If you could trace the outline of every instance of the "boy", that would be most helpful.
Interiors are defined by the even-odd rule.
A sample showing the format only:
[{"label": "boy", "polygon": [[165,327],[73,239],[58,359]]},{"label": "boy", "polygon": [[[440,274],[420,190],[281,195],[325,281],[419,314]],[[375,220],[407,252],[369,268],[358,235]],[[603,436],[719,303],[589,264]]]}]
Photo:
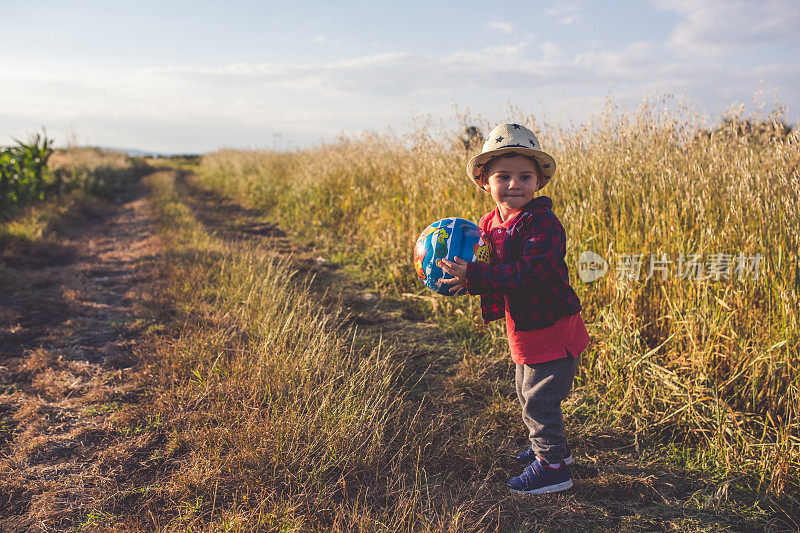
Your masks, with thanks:
[{"label": "boy", "polygon": [[495,209],[482,217],[479,225],[490,243],[493,251],[492,264],[469,263],[456,257],[454,261],[440,260],[440,267],[454,277],[442,281],[451,285],[451,293],[464,289],[470,294],[481,295],[482,315],[485,323],[505,316],[510,353],[516,365],[515,383],[524,422],[529,430],[531,447],[515,456],[519,462],[530,462],[521,475],[509,480],[508,485],[512,491],[529,495],[568,490],[573,484],[568,467],[572,462],[564,434],[561,402],[571,390],[579,355],[588,345],[589,337],[580,314],[581,304],[570,284],[565,260],[566,238],[564,228],[552,210],[552,200],[546,196],[535,197],[535,193],[550,181],[557,165],[550,155],[542,151],[533,132],[518,124],[501,124],[490,133],[481,153],[472,158],[467,165],[467,172],[479,188],[490,194],[496,205]]}]

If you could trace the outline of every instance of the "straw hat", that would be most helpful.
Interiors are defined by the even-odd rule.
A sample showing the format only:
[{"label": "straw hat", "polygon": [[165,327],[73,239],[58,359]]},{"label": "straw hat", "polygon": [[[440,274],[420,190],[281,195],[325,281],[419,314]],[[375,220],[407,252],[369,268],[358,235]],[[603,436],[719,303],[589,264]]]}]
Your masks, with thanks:
[{"label": "straw hat", "polygon": [[480,186],[479,180],[484,167],[490,160],[506,153],[513,152],[526,156],[533,157],[538,163],[542,172],[542,183],[539,189],[545,186],[552,177],[556,169],[556,163],[552,156],[541,150],[538,140],[532,131],[519,124],[502,124],[490,131],[481,153],[473,157],[467,164],[467,175],[475,181],[476,185]]}]

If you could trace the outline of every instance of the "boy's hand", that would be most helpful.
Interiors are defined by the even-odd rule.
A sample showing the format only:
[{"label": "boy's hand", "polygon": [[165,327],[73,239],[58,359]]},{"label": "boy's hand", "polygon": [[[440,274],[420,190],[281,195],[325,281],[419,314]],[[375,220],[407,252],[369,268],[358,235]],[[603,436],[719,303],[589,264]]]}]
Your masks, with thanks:
[{"label": "boy's hand", "polygon": [[453,262],[446,259],[439,259],[436,264],[445,272],[453,276],[453,278],[447,279],[440,279],[441,283],[452,285],[449,291],[452,294],[459,294],[462,290],[466,293],[466,284],[467,262],[455,256]]}]

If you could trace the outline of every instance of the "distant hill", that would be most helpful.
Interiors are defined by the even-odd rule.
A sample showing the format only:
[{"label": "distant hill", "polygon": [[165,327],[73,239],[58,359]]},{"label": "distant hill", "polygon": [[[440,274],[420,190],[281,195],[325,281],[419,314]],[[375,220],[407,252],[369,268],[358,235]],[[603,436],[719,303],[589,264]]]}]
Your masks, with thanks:
[{"label": "distant hill", "polygon": [[101,146],[92,147],[102,150],[118,152],[123,153],[129,156],[134,157],[168,158],[177,156],[186,157],[195,156],[199,154],[170,153],[149,151],[137,149]]}]

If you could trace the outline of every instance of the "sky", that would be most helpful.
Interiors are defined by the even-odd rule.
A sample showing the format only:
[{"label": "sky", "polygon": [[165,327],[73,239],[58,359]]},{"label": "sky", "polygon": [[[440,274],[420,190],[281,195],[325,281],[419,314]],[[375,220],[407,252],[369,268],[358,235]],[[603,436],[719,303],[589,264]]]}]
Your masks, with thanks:
[{"label": "sky", "polygon": [[786,120],[796,125],[800,110],[800,3],[795,0],[699,0],[471,2],[271,1],[38,1],[0,0],[0,145],[44,128],[58,142],[130,148],[167,153],[201,153],[225,147],[293,149],[333,140],[342,133],[355,135],[367,130],[406,132],[416,117],[430,116],[452,121],[456,110],[502,120],[510,105],[555,124],[579,123],[603,111],[610,97],[622,109],[636,109],[644,99],[669,94],[714,119],[739,104],[770,109],[775,100],[786,107]]}]

